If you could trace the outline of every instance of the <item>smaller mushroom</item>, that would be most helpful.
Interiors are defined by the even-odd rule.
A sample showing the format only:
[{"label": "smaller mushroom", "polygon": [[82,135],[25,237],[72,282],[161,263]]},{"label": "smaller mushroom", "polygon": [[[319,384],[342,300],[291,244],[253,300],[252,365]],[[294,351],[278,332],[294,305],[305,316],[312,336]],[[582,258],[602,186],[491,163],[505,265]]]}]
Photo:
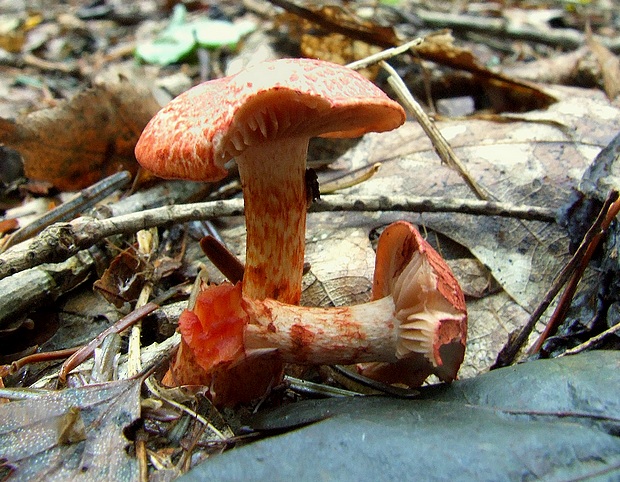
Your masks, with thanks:
[{"label": "smaller mushroom", "polygon": [[[359,364],[363,374],[388,383],[400,383],[411,387],[419,386],[431,373],[448,382],[455,379],[465,351],[467,315],[462,291],[446,263],[410,223],[399,221],[388,226],[380,237],[377,252],[372,301],[360,305],[325,308],[290,305],[271,299],[252,299],[242,294],[240,285],[226,284],[209,286],[198,295],[194,309],[183,313],[179,323],[185,343],[193,352],[197,364],[216,381],[218,374],[245,359],[271,352],[285,362],[300,364]],[[215,403],[235,403],[229,396],[218,392],[225,388],[211,384],[211,395]],[[252,377],[246,377],[247,388],[251,391]]]},{"label": "smaller mushroom", "polygon": [[410,223],[401,221],[390,224],[381,234],[377,248],[373,286],[372,300],[392,295],[396,301],[397,318],[401,320],[399,345],[397,349],[398,362],[392,363],[370,363],[359,365],[359,370],[363,375],[388,383],[401,383],[412,387],[419,386],[432,373],[443,381],[450,382],[456,378],[465,353],[467,329],[467,312],[463,293],[455,277],[444,260]]},{"label": "smaller mushroom", "polygon": [[381,132],[394,129],[402,124],[406,117],[403,108],[369,80],[349,68],[328,62],[312,59],[281,59],[259,63],[235,75],[202,83],[178,96],[157,113],[145,128],[136,146],[136,157],[142,166],[161,177],[209,181],[221,180],[226,174],[229,161],[235,159],[243,190],[247,237],[245,274],[242,282],[244,294],[256,298],[272,298],[291,303],[299,303],[304,259],[306,215],[308,194],[306,184],[306,158],[309,140],[313,137],[353,138],[371,132]]}]

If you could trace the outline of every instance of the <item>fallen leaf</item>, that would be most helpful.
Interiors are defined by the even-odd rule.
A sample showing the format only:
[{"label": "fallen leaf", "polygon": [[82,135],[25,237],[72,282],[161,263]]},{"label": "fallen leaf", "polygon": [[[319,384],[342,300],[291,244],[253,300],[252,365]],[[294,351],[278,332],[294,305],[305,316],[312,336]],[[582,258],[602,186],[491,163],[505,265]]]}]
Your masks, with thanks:
[{"label": "fallen leaf", "polygon": [[[368,56],[379,51],[381,46],[386,47],[397,45],[399,40],[393,28],[379,25],[371,20],[367,20],[355,15],[352,9],[345,9],[336,5],[328,5],[312,8],[305,8],[286,2],[279,2],[286,8],[291,10],[280,15],[276,20],[276,27],[285,27],[293,39],[299,42],[301,54],[306,57],[322,59],[343,65]],[[360,71],[369,78],[375,78],[379,70],[377,65]]]},{"label": "fallen leaf", "polygon": [[84,188],[112,173],[123,170],[135,173],[138,167],[133,151],[136,142],[144,127],[159,107],[149,91],[130,82],[123,77],[115,83],[98,84],[53,108],[38,110],[16,120],[0,119],[0,142],[14,148],[22,155],[26,175],[35,180],[48,181],[60,190],[71,191]]},{"label": "fallen leaf", "polygon": [[116,256],[100,278],[94,282],[93,287],[107,300],[118,308],[120,308],[126,303],[131,303],[137,299],[143,286],[145,278],[143,273],[148,267],[134,248],[129,248]]},{"label": "fallen leaf", "polygon": [[8,403],[0,405],[0,459],[5,461],[5,468],[11,468],[11,477],[16,480],[85,480],[136,480],[138,473],[137,460],[128,454],[127,448],[130,443],[122,432],[140,416],[140,392],[141,380],[130,379],[122,381],[52,392],[36,398]]},{"label": "fallen leaf", "polygon": [[494,112],[517,111],[527,111],[537,109],[544,109],[556,101],[555,97],[535,84],[522,80],[491,70],[479,62],[471,51],[465,48],[455,45],[453,36],[448,32],[440,32],[425,37],[423,42],[415,47],[415,51],[421,58],[435,62],[442,65],[472,73],[484,89],[487,96],[492,103]]}]

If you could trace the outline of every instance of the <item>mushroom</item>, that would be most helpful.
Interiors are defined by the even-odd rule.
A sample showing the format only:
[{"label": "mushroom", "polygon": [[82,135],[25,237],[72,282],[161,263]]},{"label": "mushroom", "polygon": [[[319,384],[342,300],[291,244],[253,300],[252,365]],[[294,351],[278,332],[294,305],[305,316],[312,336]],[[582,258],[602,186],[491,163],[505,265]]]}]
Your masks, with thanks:
[{"label": "mushroom", "polygon": [[[281,59],[261,63],[235,75],[203,83],[180,95],[157,113],[144,130],[136,146],[136,157],[142,166],[160,177],[208,181],[225,178],[227,163],[234,158],[237,164],[243,190],[246,227],[246,267],[241,286],[244,296],[254,299],[272,298],[295,305],[300,300],[304,257],[307,200],[305,166],[309,138],[317,136],[342,138],[359,136],[371,131],[380,132],[396,128],[405,121],[404,109],[371,82],[349,68],[323,61],[307,59]],[[276,358],[237,364],[215,377],[199,372],[191,351],[182,341],[176,361],[164,380],[168,384],[203,383],[207,380],[220,387],[219,392],[231,390],[234,383],[238,385],[237,394],[244,394],[247,400],[261,396],[281,375],[281,362]],[[256,391],[252,395],[244,386],[247,377],[254,377]]]},{"label": "mushroom", "polygon": [[446,263],[410,223],[400,221],[387,226],[378,241],[372,301],[359,305],[325,308],[297,306],[270,299],[259,300],[243,295],[240,285],[226,284],[208,287],[199,294],[193,311],[185,310],[179,321],[181,332],[189,348],[194,352],[196,361],[206,373],[216,374],[224,367],[233,366],[241,360],[258,354],[273,353],[286,362],[300,364],[360,364],[361,373],[388,383],[399,383],[412,387],[419,386],[431,373],[448,382],[455,379],[465,351],[467,316],[463,293]]},{"label": "mushroom", "polygon": [[396,128],[406,120],[403,108],[371,82],[349,68],[323,61],[310,59],[281,59],[261,63],[235,75],[203,83],[178,96],[166,106],[149,122],[136,146],[136,157],[143,167],[162,177],[209,181],[218,180],[226,176],[226,163],[234,158],[237,164],[243,190],[247,238],[243,293],[257,299],[271,298],[294,304],[299,303],[304,259],[307,198],[305,182],[306,157],[309,139],[317,136],[342,138],[359,136],[371,131],[380,132]]},{"label": "mushroom", "polygon": [[400,322],[400,333],[397,355],[398,360],[394,363],[368,363],[358,367],[363,375],[389,383],[401,383],[411,387],[418,386],[432,373],[448,383],[455,379],[465,353],[467,329],[467,312],[463,293],[455,277],[444,260],[410,223],[399,221],[388,226],[381,234],[377,248],[372,295],[373,301],[388,296],[393,296],[395,303],[395,311]]}]

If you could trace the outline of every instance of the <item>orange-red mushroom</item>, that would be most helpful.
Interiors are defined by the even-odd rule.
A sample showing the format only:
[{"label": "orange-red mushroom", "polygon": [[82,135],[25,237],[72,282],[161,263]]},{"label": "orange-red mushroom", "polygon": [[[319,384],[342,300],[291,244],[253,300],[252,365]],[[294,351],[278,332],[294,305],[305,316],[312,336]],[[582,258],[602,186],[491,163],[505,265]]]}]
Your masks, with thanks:
[{"label": "orange-red mushroom", "polygon": [[233,366],[246,358],[270,352],[286,362],[301,364],[361,364],[360,369],[364,374],[388,383],[400,383],[412,387],[419,386],[431,373],[446,381],[453,381],[464,358],[467,324],[467,314],[462,291],[446,263],[410,223],[396,222],[387,227],[382,234],[378,243],[372,301],[360,305],[329,308],[305,307],[283,303],[272,299],[258,300],[242,295],[240,286],[228,284],[208,287],[199,294],[194,311],[185,311],[180,319],[181,333],[196,356],[197,363],[208,373],[216,374],[224,367]]},{"label": "orange-red mushroom", "polygon": [[[371,131],[380,132],[396,128],[406,120],[404,110],[375,85],[351,69],[324,61],[308,59],[280,59],[259,64],[232,76],[203,83],[180,95],[163,108],[147,125],[136,147],[136,156],[141,165],[161,177],[209,181],[219,180],[225,176],[227,164],[233,158],[237,163],[243,190],[247,238],[245,268],[242,284],[243,295],[252,299],[272,298],[295,305],[300,300],[304,257],[307,198],[305,179],[306,156],[309,139],[313,137],[356,137]],[[190,370],[177,370],[176,384],[201,379]],[[194,362],[183,344],[178,358],[186,358],[188,368]],[[277,369],[274,365],[273,376],[265,375],[265,384],[277,379]]]},{"label": "orange-red mushroom", "polygon": [[455,379],[465,353],[467,329],[467,312],[463,293],[455,277],[444,260],[410,223],[399,221],[388,226],[381,234],[377,248],[372,298],[376,300],[388,296],[394,297],[396,317],[400,320],[400,333],[397,351],[397,361],[392,363],[374,363],[359,365],[361,374],[389,383],[401,383],[411,387],[419,386],[431,373],[448,382]]},{"label": "orange-red mushroom", "polygon": [[222,179],[226,174],[226,163],[234,158],[237,163],[243,189],[247,235],[246,268],[243,284],[244,293],[253,298],[272,298],[291,303],[298,303],[300,298],[305,246],[305,229],[307,200],[305,182],[306,155],[309,139],[313,137],[357,137],[372,131],[380,132],[396,128],[405,121],[405,113],[401,106],[371,82],[349,68],[323,61],[308,59],[280,59],[259,64],[235,75],[203,83],[178,96],[160,111],[147,125],[136,147],[136,156],[141,165],[161,177],[208,181]]}]

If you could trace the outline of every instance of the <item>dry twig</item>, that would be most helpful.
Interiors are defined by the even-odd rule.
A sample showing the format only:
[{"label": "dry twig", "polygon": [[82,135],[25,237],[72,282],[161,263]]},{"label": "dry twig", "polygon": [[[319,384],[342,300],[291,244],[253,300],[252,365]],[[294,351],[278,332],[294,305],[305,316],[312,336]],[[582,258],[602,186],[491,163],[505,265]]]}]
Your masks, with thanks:
[{"label": "dry twig", "polygon": [[[86,217],[77,219],[69,223],[59,223],[48,228],[35,238],[12,248],[0,256],[0,280],[24,270],[43,263],[52,263],[62,261],[110,236],[118,234],[131,234],[143,229],[159,226],[167,226],[179,223],[230,216],[238,216],[243,214],[243,199],[231,199],[229,200],[161,207],[107,219],[99,220]],[[488,215],[549,222],[555,222],[555,209],[531,206],[522,206],[499,202],[452,198],[426,198],[411,196],[383,196],[382,197],[331,195],[325,196],[311,207],[310,212],[356,211],[361,212],[394,211],[405,212],[455,212],[476,215]]]},{"label": "dry twig", "polygon": [[[569,261],[558,274],[541,302],[530,316],[527,322],[516,335],[511,337],[507,344],[503,347],[491,369],[500,368],[512,364],[529,338],[536,324],[565,284],[569,283],[564,300],[556,308],[556,320],[561,320],[565,314],[579,279],[588,263],[595,248],[612,221],[618,213],[620,206],[618,199],[618,192],[612,190],[596,219],[584,237],[580,246]],[[546,337],[542,337],[530,352],[530,354],[538,350]],[[551,321],[547,324],[556,325],[557,321]]]}]

